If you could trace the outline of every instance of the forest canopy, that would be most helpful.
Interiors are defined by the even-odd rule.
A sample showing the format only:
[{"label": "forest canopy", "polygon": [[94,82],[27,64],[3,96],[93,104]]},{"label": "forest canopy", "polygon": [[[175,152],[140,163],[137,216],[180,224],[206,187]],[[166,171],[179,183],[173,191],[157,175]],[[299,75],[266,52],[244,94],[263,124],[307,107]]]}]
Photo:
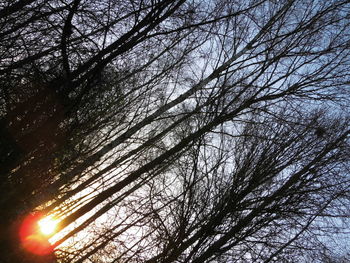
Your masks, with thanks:
[{"label": "forest canopy", "polygon": [[346,0],[257,0],[207,0],[72,0],[7,0],[0,3],[0,263],[60,262],[145,262],[149,263],[188,262],[346,262],[350,256],[344,244],[349,241],[350,195],[349,161],[350,117],[350,2]]}]

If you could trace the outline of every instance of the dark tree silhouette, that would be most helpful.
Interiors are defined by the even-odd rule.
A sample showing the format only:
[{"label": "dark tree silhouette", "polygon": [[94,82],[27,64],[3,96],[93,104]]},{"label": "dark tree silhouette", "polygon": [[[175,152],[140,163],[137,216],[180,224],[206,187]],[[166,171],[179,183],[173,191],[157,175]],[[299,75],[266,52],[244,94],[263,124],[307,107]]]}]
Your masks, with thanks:
[{"label": "dark tree silhouette", "polygon": [[[215,0],[211,1],[161,0],[144,1],[19,0],[0,2],[0,263],[29,262],[308,262],[339,260],[329,253],[336,245],[329,240],[343,238],[348,225],[350,199],[349,156],[349,128],[350,2],[345,0],[318,1],[314,0],[250,1]],[[29,215],[40,215],[56,217],[59,222],[54,236],[49,236],[52,247],[44,256],[27,251],[34,237],[23,237],[23,223]]]}]

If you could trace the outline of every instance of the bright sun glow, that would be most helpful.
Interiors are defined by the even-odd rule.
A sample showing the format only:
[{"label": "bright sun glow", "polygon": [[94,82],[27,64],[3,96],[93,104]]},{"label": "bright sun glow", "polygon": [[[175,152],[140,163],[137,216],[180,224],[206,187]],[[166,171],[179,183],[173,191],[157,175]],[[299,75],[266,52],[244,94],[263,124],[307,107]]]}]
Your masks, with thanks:
[{"label": "bright sun glow", "polygon": [[39,228],[40,226],[40,231],[45,235],[50,235],[54,233],[56,229],[57,223],[58,223],[57,220],[55,220],[51,218],[47,217],[48,218],[44,218],[39,221],[38,222]]}]

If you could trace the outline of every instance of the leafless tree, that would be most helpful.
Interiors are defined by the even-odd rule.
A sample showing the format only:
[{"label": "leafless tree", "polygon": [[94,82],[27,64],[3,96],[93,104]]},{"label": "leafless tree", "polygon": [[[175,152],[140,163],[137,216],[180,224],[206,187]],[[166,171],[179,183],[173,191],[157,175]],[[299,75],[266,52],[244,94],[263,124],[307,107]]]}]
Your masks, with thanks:
[{"label": "leafless tree", "polygon": [[[304,0],[214,1],[159,0],[153,1],[16,0],[0,3],[0,212],[0,262],[297,262],[326,259],[318,255],[332,248],[329,238],[340,237],[347,226],[349,215],[349,59],[349,18],[350,4],[347,0],[315,1]],[[32,256],[19,245],[17,231],[23,217],[36,210],[59,218],[58,234],[53,237],[54,255]]]}]

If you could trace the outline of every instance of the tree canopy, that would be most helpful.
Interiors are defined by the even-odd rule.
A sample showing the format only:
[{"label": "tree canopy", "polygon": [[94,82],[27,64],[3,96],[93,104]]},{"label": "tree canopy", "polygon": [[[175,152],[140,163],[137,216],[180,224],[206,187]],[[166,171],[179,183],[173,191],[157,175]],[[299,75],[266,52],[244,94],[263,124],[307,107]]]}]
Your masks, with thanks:
[{"label": "tree canopy", "polygon": [[[256,1],[216,0],[205,1],[193,0],[19,0],[0,2],[0,262],[116,262],[194,262],[345,262],[349,256],[342,247],[348,238],[350,210],[349,144],[350,22],[350,2],[346,0],[260,0]],[[51,218],[58,222],[54,233],[37,235],[37,221],[43,218]]]}]

